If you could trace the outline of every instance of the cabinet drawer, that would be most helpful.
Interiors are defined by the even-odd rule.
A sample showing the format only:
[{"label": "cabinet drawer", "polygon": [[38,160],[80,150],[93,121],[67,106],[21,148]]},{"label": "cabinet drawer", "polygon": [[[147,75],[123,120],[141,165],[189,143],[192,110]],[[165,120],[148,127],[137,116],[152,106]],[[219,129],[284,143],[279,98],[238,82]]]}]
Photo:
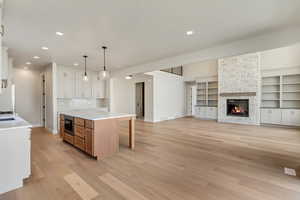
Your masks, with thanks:
[{"label": "cabinet drawer", "polygon": [[94,141],[93,136],[93,130],[91,129],[86,128],[85,130],[86,136],[85,140],[86,146],[86,152],[91,155],[93,155],[94,151],[94,147],[93,142]]},{"label": "cabinet drawer", "polygon": [[75,126],[75,135],[79,137],[84,138],[85,136],[85,134],[84,127],[76,125]]},{"label": "cabinet drawer", "polygon": [[74,144],[74,136],[70,135],[66,133],[64,133],[63,136],[64,141],[65,141],[71,144]]},{"label": "cabinet drawer", "polygon": [[92,120],[85,120],[85,127],[91,129],[93,129],[93,124],[94,124]]},{"label": "cabinet drawer", "polygon": [[78,148],[84,151],[85,151],[85,140],[83,138],[76,136],[75,135],[75,140],[74,145]]},{"label": "cabinet drawer", "polygon": [[81,126],[84,127],[84,119],[79,118],[75,118],[75,125]]}]

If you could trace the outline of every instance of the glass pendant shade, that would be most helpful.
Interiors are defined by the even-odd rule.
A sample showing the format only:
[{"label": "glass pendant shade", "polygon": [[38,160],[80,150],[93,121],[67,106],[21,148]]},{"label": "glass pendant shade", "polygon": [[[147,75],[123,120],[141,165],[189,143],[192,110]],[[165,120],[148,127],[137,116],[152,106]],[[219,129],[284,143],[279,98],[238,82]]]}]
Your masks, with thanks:
[{"label": "glass pendant shade", "polygon": [[84,81],[88,81],[88,78],[87,73],[85,73],[83,79]]},{"label": "glass pendant shade", "polygon": [[103,80],[105,80],[109,78],[109,72],[105,70],[106,71],[100,71],[99,73],[99,77]]}]

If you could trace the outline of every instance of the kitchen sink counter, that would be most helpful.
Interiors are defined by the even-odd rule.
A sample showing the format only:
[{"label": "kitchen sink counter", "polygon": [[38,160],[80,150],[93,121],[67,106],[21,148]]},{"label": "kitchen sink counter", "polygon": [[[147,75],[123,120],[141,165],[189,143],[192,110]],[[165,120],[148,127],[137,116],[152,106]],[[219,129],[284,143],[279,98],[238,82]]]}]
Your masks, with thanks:
[{"label": "kitchen sink counter", "polygon": [[102,120],[119,118],[128,117],[135,117],[135,115],[134,114],[130,114],[118,113],[105,112],[99,109],[79,109],[77,110],[63,111],[59,113],[61,114],[76,117],[89,120]]},{"label": "kitchen sink counter", "polygon": [[20,117],[18,116],[10,115],[12,116],[2,116],[0,119],[7,118],[14,118],[14,120],[0,121],[0,133],[2,133],[2,131],[13,129],[22,128],[28,128],[32,127],[32,125]]}]

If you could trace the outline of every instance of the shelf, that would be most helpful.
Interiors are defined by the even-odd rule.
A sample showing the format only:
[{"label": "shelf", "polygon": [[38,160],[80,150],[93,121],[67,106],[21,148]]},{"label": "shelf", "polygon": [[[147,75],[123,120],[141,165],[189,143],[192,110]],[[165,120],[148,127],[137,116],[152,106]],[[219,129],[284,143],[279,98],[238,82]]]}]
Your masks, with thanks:
[{"label": "shelf", "polygon": [[218,101],[218,99],[208,99],[208,101]]},{"label": "shelf", "polygon": [[280,101],[280,99],[262,99],[262,101]]},{"label": "shelf", "polygon": [[259,107],[262,109],[280,109],[280,107]]},{"label": "shelf", "polygon": [[283,91],[283,93],[300,93],[300,91]]},{"label": "shelf", "polygon": [[261,93],[265,94],[276,93],[280,93],[280,91],[267,91],[269,92],[264,91]]},{"label": "shelf", "polygon": [[208,87],[208,89],[218,89],[218,87]]},{"label": "shelf", "polygon": [[293,83],[284,83],[281,85],[300,85],[300,82],[295,82]]},{"label": "shelf", "polygon": [[282,101],[300,101],[300,99],[282,99]]},{"label": "shelf", "polygon": [[262,86],[280,86],[279,82],[278,84],[273,83],[275,84],[262,84]]}]

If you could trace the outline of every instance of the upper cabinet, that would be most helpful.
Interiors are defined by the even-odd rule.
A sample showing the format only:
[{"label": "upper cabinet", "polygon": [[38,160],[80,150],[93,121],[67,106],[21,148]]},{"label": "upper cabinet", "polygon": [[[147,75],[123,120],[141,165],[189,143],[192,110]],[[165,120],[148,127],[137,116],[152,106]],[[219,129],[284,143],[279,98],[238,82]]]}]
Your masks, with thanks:
[{"label": "upper cabinet", "polygon": [[75,71],[67,68],[62,67],[58,69],[58,85],[57,83],[58,91],[58,98],[73,98],[75,95]]},{"label": "upper cabinet", "polygon": [[92,96],[92,86],[91,73],[88,72],[88,79],[87,81],[83,80],[84,76],[84,71],[77,71],[76,74],[76,97],[79,98],[91,98]]},{"label": "upper cabinet", "polygon": [[105,91],[106,86],[105,81],[100,79],[98,75],[99,74],[94,74],[92,75],[93,87],[93,97],[96,98],[105,98],[105,93],[106,89]]},{"label": "upper cabinet", "polygon": [[67,67],[58,67],[57,74],[57,92],[58,98],[105,98],[105,83],[106,81],[99,79],[97,73],[89,71],[87,72],[88,76],[88,81],[83,80],[84,75],[84,71],[82,70],[74,69]]}]

